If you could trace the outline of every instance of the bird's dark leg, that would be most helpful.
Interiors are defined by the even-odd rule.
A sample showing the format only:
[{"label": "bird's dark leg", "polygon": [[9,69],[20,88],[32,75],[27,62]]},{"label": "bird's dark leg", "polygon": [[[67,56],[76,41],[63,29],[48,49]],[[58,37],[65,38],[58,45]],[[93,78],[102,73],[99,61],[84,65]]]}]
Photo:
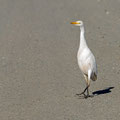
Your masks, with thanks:
[{"label": "bird's dark leg", "polygon": [[87,97],[91,97],[93,96],[89,95],[89,86],[87,89]]},{"label": "bird's dark leg", "polygon": [[87,89],[87,93],[86,97],[88,98],[89,97],[93,97],[93,95],[90,95],[89,92],[90,81],[90,77],[88,80],[87,78],[87,87],[88,85]]},{"label": "bird's dark leg", "polygon": [[[83,93],[84,97],[85,98],[91,97],[89,94],[89,86],[91,85],[87,85],[87,86],[83,92],[78,95],[82,95]],[[85,95],[86,89],[87,91],[87,95]]]},{"label": "bird's dark leg", "polygon": [[86,98],[90,97],[89,92],[90,80],[91,73],[92,72],[88,71],[88,75],[86,79],[87,87],[87,93]]},{"label": "bird's dark leg", "polygon": [[[90,77],[85,75],[84,75],[86,82],[86,87],[82,93],[78,94],[75,95],[79,95],[79,96],[83,94],[84,96],[84,98],[93,97],[92,95],[89,95],[89,91],[90,81]],[[87,96],[85,93],[87,89]],[[89,78],[88,79],[88,77],[89,77]]]},{"label": "bird's dark leg", "polygon": [[87,88],[87,96],[89,96],[89,88]]},{"label": "bird's dark leg", "polygon": [[94,95],[90,95],[89,92],[89,86],[87,89],[87,97],[94,97]]},{"label": "bird's dark leg", "polygon": [[[85,85],[87,85],[83,92],[79,94],[75,94],[78,95],[79,95],[79,96],[83,94],[84,96],[84,98],[86,98],[86,94],[85,93],[88,88],[88,84]],[[86,82],[87,84],[88,82],[88,76],[84,74],[84,75]]]},{"label": "bird's dark leg", "polygon": [[86,99],[87,95],[86,97],[85,93],[89,86],[87,86],[82,93],[78,94],[75,95],[82,95],[83,94]]}]

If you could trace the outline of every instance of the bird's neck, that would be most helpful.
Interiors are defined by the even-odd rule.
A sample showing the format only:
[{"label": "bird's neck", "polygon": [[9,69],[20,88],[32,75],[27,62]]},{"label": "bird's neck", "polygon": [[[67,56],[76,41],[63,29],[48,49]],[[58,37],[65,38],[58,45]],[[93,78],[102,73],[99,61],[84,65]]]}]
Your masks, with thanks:
[{"label": "bird's neck", "polygon": [[80,29],[80,41],[79,50],[84,49],[86,46],[87,48],[87,45],[84,34],[85,33],[84,28],[84,26],[81,26]]}]

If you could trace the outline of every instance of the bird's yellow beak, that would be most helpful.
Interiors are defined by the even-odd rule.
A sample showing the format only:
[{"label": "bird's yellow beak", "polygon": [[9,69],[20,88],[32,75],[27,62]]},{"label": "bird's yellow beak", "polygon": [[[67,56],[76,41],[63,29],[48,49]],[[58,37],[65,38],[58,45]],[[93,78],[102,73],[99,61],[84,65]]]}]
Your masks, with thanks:
[{"label": "bird's yellow beak", "polygon": [[77,22],[71,22],[71,24],[80,24]]}]

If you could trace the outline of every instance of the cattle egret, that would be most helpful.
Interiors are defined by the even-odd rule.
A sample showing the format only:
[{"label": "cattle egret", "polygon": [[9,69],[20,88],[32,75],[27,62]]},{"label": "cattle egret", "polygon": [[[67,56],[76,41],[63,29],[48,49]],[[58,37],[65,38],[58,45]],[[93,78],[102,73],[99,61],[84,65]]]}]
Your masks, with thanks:
[{"label": "cattle egret", "polygon": [[[85,98],[86,98],[90,97],[89,93],[89,89],[88,89],[90,85],[90,84],[91,79],[93,81],[97,80],[97,67],[94,55],[93,54],[89,48],[88,48],[84,35],[85,31],[84,30],[84,25],[82,21],[75,21],[77,22],[72,22],[70,23],[76,25],[74,26],[79,26],[80,28],[80,43],[77,55],[77,58],[79,67],[81,70],[85,78],[86,82],[86,87],[82,93],[76,95],[81,95],[83,94]],[[87,90],[87,96],[85,93]]]}]

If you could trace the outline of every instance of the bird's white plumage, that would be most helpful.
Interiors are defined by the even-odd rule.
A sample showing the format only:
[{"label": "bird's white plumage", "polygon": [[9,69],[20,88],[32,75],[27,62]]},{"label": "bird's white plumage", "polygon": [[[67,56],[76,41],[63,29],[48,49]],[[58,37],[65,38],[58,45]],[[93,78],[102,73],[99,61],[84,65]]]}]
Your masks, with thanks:
[{"label": "bird's white plumage", "polygon": [[90,70],[96,74],[97,76],[97,68],[95,58],[94,56],[88,47],[83,48],[82,50],[78,50],[77,58],[78,60],[78,64],[83,74],[89,75],[88,74],[88,70]]},{"label": "bird's white plumage", "polygon": [[[95,58],[93,54],[90,49],[89,49],[87,44],[86,41],[85,37],[84,36],[85,31],[84,30],[84,26],[82,21],[75,21],[77,22],[73,22],[70,24],[75,24],[75,25],[80,27],[80,43],[77,55],[78,63],[79,66],[82,72],[85,77],[87,85],[86,89],[81,93],[85,95],[86,94],[84,94],[86,90],[88,91],[88,88],[90,85],[90,80],[91,80],[95,81],[97,78],[97,67]],[[88,96],[89,96],[89,92],[88,92]]]}]

